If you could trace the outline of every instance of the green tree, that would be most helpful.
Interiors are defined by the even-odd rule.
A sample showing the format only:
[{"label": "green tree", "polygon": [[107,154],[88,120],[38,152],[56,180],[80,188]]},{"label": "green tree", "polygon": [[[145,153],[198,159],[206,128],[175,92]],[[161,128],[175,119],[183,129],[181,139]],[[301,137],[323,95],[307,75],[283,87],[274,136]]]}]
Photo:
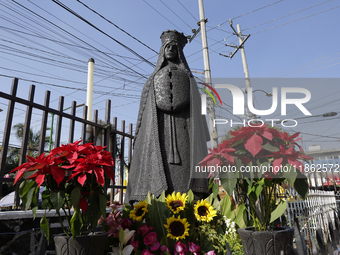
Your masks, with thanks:
[{"label": "green tree", "polygon": [[[29,131],[27,146],[27,155],[32,157],[33,156],[37,156],[39,147],[40,140],[40,136],[41,132],[40,131],[34,132],[33,131],[31,128]],[[24,123],[19,123],[15,125],[14,124],[15,133],[16,137],[21,141],[23,140],[24,128]],[[45,140],[45,147],[48,145],[49,137],[46,137]]]}]

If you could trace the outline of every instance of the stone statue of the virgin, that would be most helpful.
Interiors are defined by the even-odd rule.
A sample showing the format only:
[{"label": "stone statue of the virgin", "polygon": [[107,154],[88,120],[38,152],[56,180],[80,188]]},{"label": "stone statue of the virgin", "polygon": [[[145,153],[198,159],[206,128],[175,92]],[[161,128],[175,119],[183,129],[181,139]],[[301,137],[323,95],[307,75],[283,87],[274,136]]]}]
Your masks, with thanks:
[{"label": "stone statue of the virgin", "polygon": [[205,116],[201,116],[201,101],[197,86],[183,53],[183,48],[187,42],[187,38],[183,34],[173,30],[167,30],[162,33],[161,38],[162,44],[155,70],[145,83],[142,93],[135,135],[133,155],[130,168],[125,203],[132,203],[136,201],[144,200],[149,191],[157,197],[165,190],[168,195],[174,191],[183,193],[192,190],[197,198],[202,198],[209,195],[207,174],[197,172],[195,167],[207,154],[207,142],[209,138],[209,134]]}]

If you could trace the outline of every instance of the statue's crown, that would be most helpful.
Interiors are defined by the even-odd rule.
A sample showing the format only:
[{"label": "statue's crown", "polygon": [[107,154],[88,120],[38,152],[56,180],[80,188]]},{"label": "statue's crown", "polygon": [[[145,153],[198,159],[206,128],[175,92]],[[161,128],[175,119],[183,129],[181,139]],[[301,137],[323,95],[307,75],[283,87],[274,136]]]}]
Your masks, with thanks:
[{"label": "statue's crown", "polygon": [[166,30],[165,32],[164,30],[160,37],[161,39],[162,45],[166,44],[170,42],[174,41],[183,48],[187,42],[187,37],[182,33],[177,32],[179,31],[173,30]]}]

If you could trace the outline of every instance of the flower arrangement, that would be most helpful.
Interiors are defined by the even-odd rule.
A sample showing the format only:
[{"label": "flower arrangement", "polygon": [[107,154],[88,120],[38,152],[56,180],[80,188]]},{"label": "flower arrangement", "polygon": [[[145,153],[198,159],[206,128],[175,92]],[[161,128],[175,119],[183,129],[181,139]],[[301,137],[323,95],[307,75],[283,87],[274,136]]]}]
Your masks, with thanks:
[{"label": "flower arrangement", "polygon": [[[291,135],[285,132],[265,125],[255,125],[243,127],[235,131],[230,131],[230,138],[225,140],[216,148],[210,151],[207,157],[200,162],[202,170],[208,168],[211,175],[216,176],[219,168],[219,177],[223,187],[231,199],[230,203],[231,207],[235,209],[236,215],[230,214],[229,218],[236,221],[239,227],[254,226],[255,230],[262,231],[268,230],[274,221],[282,215],[286,209],[287,203],[285,199],[276,196],[276,191],[279,185],[288,184],[296,190],[303,199],[307,198],[308,190],[308,184],[306,176],[304,174],[304,166],[302,162],[313,158],[305,155],[302,149],[297,143],[299,133]],[[251,221],[247,220],[247,212],[251,216]]]},{"label": "flower arrangement", "polygon": [[[230,213],[225,202],[216,200],[216,194],[211,194],[206,200],[200,200],[195,203],[193,192],[189,191],[188,193],[173,193],[165,196],[165,191],[158,199],[149,194],[145,200],[138,203],[133,206],[125,205],[124,208],[113,206],[113,212],[105,219],[101,218],[99,221],[105,231],[109,232],[109,240],[114,255],[119,255],[140,254],[144,255],[151,254],[173,254],[177,255],[194,254],[206,254],[210,255],[219,254],[226,254],[228,249],[225,216],[223,213],[227,214]],[[128,233],[132,233],[129,237],[129,242],[122,242]]]},{"label": "flower arrangement", "polygon": [[[109,183],[109,179],[114,180],[114,175],[111,168],[114,164],[110,153],[101,146],[96,146],[91,143],[81,144],[81,140],[54,149],[46,156],[42,154],[36,158],[27,156],[27,162],[16,168],[12,172],[17,171],[14,183],[17,183],[20,179],[24,178],[24,180],[20,185],[19,193],[26,211],[31,207],[34,217],[38,208],[37,197],[37,193],[41,185],[45,186],[45,190],[42,194],[42,208],[51,210],[55,209],[59,217],[62,228],[66,234],[70,231],[73,237],[87,233],[97,227],[97,222],[101,215],[106,215],[106,211],[107,199],[104,185]],[[49,240],[49,226],[45,215],[41,220],[40,225],[46,236]],[[67,229],[63,226],[61,210],[64,212],[68,225]]]}]

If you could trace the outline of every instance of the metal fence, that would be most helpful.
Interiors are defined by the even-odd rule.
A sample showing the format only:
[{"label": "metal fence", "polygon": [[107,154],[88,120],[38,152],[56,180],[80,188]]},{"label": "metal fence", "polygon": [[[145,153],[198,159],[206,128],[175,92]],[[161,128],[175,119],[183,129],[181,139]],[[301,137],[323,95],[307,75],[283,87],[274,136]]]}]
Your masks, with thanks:
[{"label": "metal fence", "polygon": [[327,240],[330,240],[330,227],[335,231],[334,227],[336,226],[335,221],[335,212],[337,209],[337,203],[334,191],[314,190],[310,190],[306,200],[302,200],[296,191],[290,188],[286,192],[285,196],[288,202],[287,209],[285,214],[287,218],[287,225],[291,227],[294,226],[294,219],[298,219],[301,233],[305,239],[308,248],[309,254],[315,254],[314,250],[320,250],[317,238],[317,231],[318,229],[322,230],[323,240],[327,245]]},{"label": "metal fence", "polygon": [[[94,116],[93,121],[87,121],[87,105],[83,109],[83,118],[76,117],[76,101],[72,101],[71,114],[63,113],[64,105],[64,97],[59,97],[59,102],[58,109],[53,109],[49,107],[50,103],[50,91],[45,91],[44,106],[34,102],[35,90],[35,86],[31,84],[27,100],[17,97],[18,85],[18,78],[13,78],[10,95],[0,91],[0,98],[7,99],[8,103],[6,122],[3,133],[3,137],[0,156],[0,198],[3,183],[11,183],[15,180],[12,178],[4,178],[6,161],[8,151],[13,119],[14,110],[16,104],[22,104],[26,106],[22,143],[20,149],[20,156],[19,165],[24,163],[26,159],[28,139],[31,125],[32,113],[33,109],[38,109],[42,111],[41,122],[39,147],[37,150],[38,155],[44,152],[48,117],[48,113],[57,117],[55,136],[54,143],[54,147],[59,147],[61,139],[63,121],[69,121],[69,130],[68,143],[74,142],[75,132],[75,124],[80,122],[82,126],[81,133],[78,137],[81,137],[83,141],[91,141],[95,144],[101,143],[102,146],[107,146],[106,149],[110,151],[115,162],[115,166],[111,168],[117,179],[116,183],[112,183],[107,187],[110,191],[110,199],[111,203],[117,196],[122,203],[123,199],[123,191],[126,187],[123,182],[124,178],[124,170],[129,168],[132,152],[132,144],[133,138],[132,131],[133,127],[130,123],[128,133],[125,132],[125,120],[122,121],[121,130],[117,130],[117,118],[113,118],[111,123],[111,100],[106,100],[105,119],[103,124],[98,119],[98,110],[94,110]],[[18,195],[16,195],[16,205],[19,203]],[[16,193],[18,193],[18,184],[16,187]]]}]

